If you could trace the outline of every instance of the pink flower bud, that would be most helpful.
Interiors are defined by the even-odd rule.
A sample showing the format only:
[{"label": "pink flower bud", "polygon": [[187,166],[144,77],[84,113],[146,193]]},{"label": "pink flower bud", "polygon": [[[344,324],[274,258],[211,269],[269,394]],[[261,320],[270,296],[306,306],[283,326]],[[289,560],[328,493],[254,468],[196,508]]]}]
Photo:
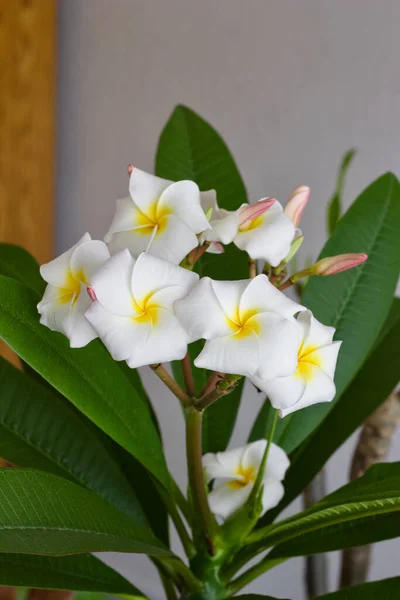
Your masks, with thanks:
[{"label": "pink flower bud", "polygon": [[134,169],[134,166],[131,164],[129,164],[127,168],[129,177],[130,177]]},{"label": "pink flower bud", "polygon": [[364,263],[368,259],[368,255],[363,253],[355,253],[353,254],[344,254],[331,257],[327,257],[319,261],[311,268],[312,274],[326,276],[336,274]]},{"label": "pink flower bud", "polygon": [[291,194],[287,203],[284,210],[285,214],[290,218],[295,226],[296,227],[299,225],[302,215],[304,209],[308,201],[310,192],[310,188],[304,185],[300,185],[295,188]]},{"label": "pink flower bud", "polygon": [[207,252],[215,254],[222,254],[225,252],[224,248],[222,244],[218,242],[211,242],[207,250]]},{"label": "pink flower bud", "polygon": [[94,288],[90,286],[87,287],[87,292],[90,298],[93,302],[97,299]]},{"label": "pink flower bud", "polygon": [[265,212],[274,204],[275,200],[274,198],[265,198],[256,203],[250,205],[242,209],[239,214],[239,228],[246,224],[253,220]]}]

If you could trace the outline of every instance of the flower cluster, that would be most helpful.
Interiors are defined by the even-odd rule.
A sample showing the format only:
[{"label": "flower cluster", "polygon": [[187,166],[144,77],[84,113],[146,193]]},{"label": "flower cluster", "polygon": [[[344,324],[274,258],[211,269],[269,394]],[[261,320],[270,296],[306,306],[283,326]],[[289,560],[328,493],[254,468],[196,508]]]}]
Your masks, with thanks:
[{"label": "flower cluster", "polygon": [[[244,204],[234,212],[218,207],[215,190],[203,191],[192,181],[171,182],[130,167],[129,196],[117,201],[116,213],[104,241],[94,240],[87,233],[69,250],[40,269],[48,285],[38,308],[43,325],[68,337],[71,347],[83,347],[98,336],[116,361],[124,360],[131,368],[183,359],[191,342],[205,340],[203,349],[194,361],[196,366],[220,373],[246,377],[259,389],[264,391],[281,416],[315,403],[331,401],[335,394],[334,375],[340,342],[333,341],[334,329],[319,323],[305,307],[280,292],[302,276],[331,274],[363,262],[365,255],[348,255],[327,258],[281,283],[286,276],[286,264],[298,249],[303,238],[298,225],[309,196],[309,188],[301,185],[294,190],[285,208],[274,198],[264,198],[252,205]],[[208,479],[219,479],[210,495],[210,506],[223,518],[229,516],[250,494],[265,447],[264,441],[224,454],[204,456],[204,464]],[[247,253],[254,268],[257,260],[265,261],[264,273],[235,281],[218,281],[197,275],[192,266],[204,252],[223,253],[225,245],[231,243]],[[281,495],[283,477],[288,463],[283,451],[272,445],[265,473],[264,510],[277,503]],[[228,491],[236,491],[228,503],[222,502]]]}]

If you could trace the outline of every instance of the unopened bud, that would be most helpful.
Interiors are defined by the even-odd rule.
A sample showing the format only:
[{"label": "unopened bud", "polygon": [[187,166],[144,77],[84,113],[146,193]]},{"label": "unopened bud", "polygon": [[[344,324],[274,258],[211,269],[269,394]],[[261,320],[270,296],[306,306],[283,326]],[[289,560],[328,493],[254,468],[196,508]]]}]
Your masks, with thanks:
[{"label": "unopened bud", "polygon": [[287,203],[284,209],[284,213],[290,218],[296,228],[299,225],[304,209],[308,201],[310,192],[310,188],[304,185],[300,185],[295,188],[291,194]]},{"label": "unopened bud", "polygon": [[254,204],[248,206],[242,209],[239,214],[239,229],[261,215],[269,209],[275,202],[275,198],[266,198]]},{"label": "unopened bud", "polygon": [[87,287],[87,292],[90,298],[93,302],[96,301],[97,298],[96,295],[94,288],[90,286]]},{"label": "unopened bud", "polygon": [[129,164],[127,168],[129,177],[130,177],[134,169],[134,166],[131,164]]},{"label": "unopened bud", "polygon": [[284,260],[284,264],[287,264],[295,255],[298,251],[304,240],[304,236],[302,235],[298,237],[291,243],[291,246],[288,254]]},{"label": "unopened bud", "polygon": [[336,274],[357,266],[363,263],[368,259],[368,255],[363,253],[355,253],[353,254],[344,254],[331,257],[327,257],[319,261],[310,268],[313,275],[320,275],[324,276]]}]

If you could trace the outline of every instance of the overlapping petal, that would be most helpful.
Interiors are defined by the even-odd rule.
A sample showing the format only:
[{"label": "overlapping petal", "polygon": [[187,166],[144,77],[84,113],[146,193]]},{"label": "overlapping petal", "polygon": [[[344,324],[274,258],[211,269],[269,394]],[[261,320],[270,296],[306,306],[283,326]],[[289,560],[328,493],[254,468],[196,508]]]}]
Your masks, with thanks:
[{"label": "overlapping petal", "polygon": [[71,258],[75,250],[83,243],[91,240],[91,237],[89,233],[85,233],[77,243],[68,250],[48,263],[41,265],[40,270],[41,275],[44,280],[54,286],[61,288],[67,288],[70,283],[70,278]]},{"label": "overlapping petal", "polygon": [[129,183],[129,193],[137,207],[148,217],[153,218],[155,215],[156,204],[164,190],[172,183],[172,182],[147,173],[135,167],[134,167],[131,173]]},{"label": "overlapping petal", "polygon": [[192,181],[178,181],[169,185],[162,193],[158,202],[157,211],[161,214],[167,213],[175,215],[187,224],[190,229],[196,234],[211,228],[201,205],[200,200],[200,192],[198,186]]},{"label": "overlapping petal", "polygon": [[174,214],[168,214],[159,221],[159,225],[153,235],[148,239],[148,243],[145,249],[149,254],[154,255],[174,263],[179,264],[188,253],[194,248],[198,246],[198,241],[197,237],[190,227],[181,219]]},{"label": "overlapping petal", "polygon": [[259,361],[259,344],[258,337],[253,331],[249,330],[245,335],[235,334],[228,336],[220,337],[207,341],[203,349],[194,362],[196,367],[214,370],[219,372],[249,376],[256,372]]}]

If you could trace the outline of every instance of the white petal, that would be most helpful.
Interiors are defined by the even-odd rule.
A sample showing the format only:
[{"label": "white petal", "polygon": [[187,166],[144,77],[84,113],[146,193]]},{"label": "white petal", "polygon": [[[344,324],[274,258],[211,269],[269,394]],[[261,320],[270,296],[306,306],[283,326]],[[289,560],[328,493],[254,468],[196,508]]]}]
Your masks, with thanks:
[{"label": "white petal", "polygon": [[132,274],[131,287],[134,298],[141,306],[143,298],[148,298],[152,293],[151,303],[172,310],[174,302],[186,296],[198,281],[199,277],[196,273],[189,271],[162,259],[145,253],[142,253],[137,260]]},{"label": "white petal", "polygon": [[239,334],[222,337],[206,341],[205,346],[194,362],[195,366],[220,372],[248,376],[254,374],[258,366],[259,354],[258,339],[256,334],[249,329],[244,336]]},{"label": "white petal", "polygon": [[131,355],[135,346],[140,346],[145,344],[150,334],[151,328],[151,321],[138,321],[128,317],[115,315],[109,312],[96,300],[91,306],[86,313],[86,318],[95,330],[114,359],[118,361],[123,360],[127,360]]},{"label": "white petal", "polygon": [[71,348],[80,348],[85,346],[98,337],[95,331],[86,319],[85,314],[92,303],[87,293],[87,289],[85,285],[81,283],[81,290],[78,298],[71,308],[71,323],[69,339]]},{"label": "white petal", "polygon": [[199,233],[210,228],[208,220],[200,204],[200,194],[198,186],[192,181],[181,181],[173,183],[164,190],[159,200],[157,208],[158,213],[164,214],[165,210],[177,216],[186,223],[195,234]]},{"label": "white petal", "polygon": [[40,272],[43,279],[49,283],[57,287],[68,287],[68,281],[70,274],[70,264],[71,258],[75,250],[83,243],[92,239],[89,233],[85,233],[79,241],[71,248],[55,259],[46,264],[42,265],[40,268]]},{"label": "white petal", "polygon": [[213,490],[209,493],[208,498],[210,508],[213,513],[225,520],[244,505],[250,494],[253,486],[253,484],[249,484],[244,486],[234,487],[232,486],[232,482],[223,482],[216,485]]},{"label": "white petal", "polygon": [[[283,479],[290,463],[288,458],[284,450],[274,443],[272,442],[269,449],[265,474],[264,479],[272,476],[280,480]],[[266,439],[263,439],[247,445],[244,453],[243,454],[241,463],[244,470],[251,468],[255,469],[257,473],[261,464],[264,453],[267,443]]]},{"label": "white petal", "polygon": [[80,244],[78,248],[76,248],[71,257],[71,270],[75,279],[76,279],[87,285],[90,284],[92,276],[99,268],[103,264],[110,258],[110,254],[106,244],[104,242],[97,240],[92,240]]},{"label": "white petal", "polygon": [[97,299],[107,311],[117,315],[128,317],[136,314],[133,301],[131,289],[131,284],[132,274],[135,262],[128,250],[124,250],[113,256],[96,272],[92,278],[91,284],[94,289]]},{"label": "white petal", "polygon": [[133,200],[138,207],[145,215],[152,216],[154,211],[155,205],[163,192],[172,182],[168,181],[147,173],[135,167],[131,174],[129,184],[129,191]]},{"label": "white petal", "polygon": [[179,264],[190,251],[198,245],[198,241],[197,237],[186,223],[174,214],[168,214],[160,220],[160,228],[158,229],[154,238],[147,250],[147,252],[155,256],[158,256],[173,263]]},{"label": "white petal", "polygon": [[200,201],[203,210],[206,214],[211,208],[212,212],[219,210],[217,203],[217,197],[216,190],[213,189],[209,190],[200,192]]},{"label": "white petal", "polygon": [[249,284],[251,280],[225,281],[220,281],[212,280],[212,286],[216,296],[226,316],[235,323],[239,323],[240,318],[239,313],[239,308],[242,295],[244,291]]},{"label": "white petal", "polygon": [[304,376],[295,374],[297,375],[286,377],[280,377],[270,380],[265,380],[255,376],[251,377],[251,382],[259,389],[266,393],[273,407],[282,411],[296,404],[301,398],[304,393],[306,386],[306,380]]},{"label": "white petal", "polygon": [[212,212],[210,223],[211,228],[203,232],[203,239],[211,242],[213,241],[220,242],[224,244],[228,244],[231,243],[237,234],[238,230],[238,211],[227,211],[222,209]]},{"label": "white petal", "polygon": [[176,317],[168,311],[161,308],[156,311],[156,317],[151,330],[149,337],[144,345],[135,345],[134,349],[127,361],[128,367],[135,368],[146,365],[183,359],[187,351],[187,336]]},{"label": "white petal", "polygon": [[306,311],[298,316],[298,323],[304,327],[304,345],[307,346],[316,346],[314,347],[324,346],[331,343],[335,332],[335,328],[324,325],[317,320],[312,314],[311,311]]},{"label": "white petal", "polygon": [[[224,253],[225,252],[224,248],[221,243],[217,242],[211,242],[209,246],[206,251],[207,253],[220,255]],[[202,243],[205,240],[201,240],[201,245]]]},{"label": "white petal", "polygon": [[250,223],[250,228],[246,230],[239,230],[234,242],[240,249],[247,251],[250,257],[254,259],[264,259],[274,267],[278,266],[288,253],[295,234],[295,229],[292,222],[282,211],[282,206],[276,201],[273,206],[262,215]]},{"label": "white petal", "polygon": [[217,478],[234,479],[238,479],[238,471],[240,471],[241,462],[243,454],[248,446],[244,446],[223,452],[213,453],[208,453],[203,456],[203,466],[205,470],[207,481],[210,481]]},{"label": "white petal", "polygon": [[289,319],[299,312],[306,308],[291,300],[280,291],[273,285],[269,281],[266,275],[260,274],[251,281],[243,293],[240,304],[240,313],[244,315],[253,311],[262,312],[273,311]]},{"label": "white petal", "polygon": [[146,251],[153,237],[154,229],[147,228],[142,228],[132,229],[128,231],[123,231],[111,234],[108,238],[108,247],[111,254],[115,254],[123,250],[128,249],[134,258],[137,258],[141,253]]},{"label": "white petal", "polygon": [[135,204],[130,195],[128,197],[116,200],[116,211],[110,227],[103,240],[107,243],[111,242],[114,233],[128,231],[138,227],[143,227],[145,221],[147,220],[145,216]]},{"label": "white petal", "polygon": [[272,312],[268,313],[266,312],[255,316],[248,321],[250,327],[253,322],[257,325],[256,329],[259,341],[259,368],[256,374],[263,379],[272,379],[278,377],[285,377],[291,375],[297,369],[298,353],[301,341],[301,332],[295,323]]},{"label": "white petal", "polygon": [[310,360],[315,363],[328,375],[333,379],[334,377],[337,360],[339,351],[342,343],[341,341],[337,341],[330,344],[326,346],[321,347],[307,355]]},{"label": "white petal", "polygon": [[49,284],[46,288],[44,295],[41,301],[37,306],[40,316],[41,314],[40,323],[44,325],[53,331],[57,331],[69,337],[71,328],[71,308],[73,297],[71,293],[60,295],[60,288]]},{"label": "white petal", "polygon": [[266,477],[263,482],[264,484],[262,502],[263,508],[261,516],[266,512],[272,508],[278,505],[284,494],[284,488],[282,484],[279,480],[274,477]]},{"label": "white petal", "polygon": [[225,315],[215,295],[210,277],[203,277],[185,299],[178,301],[175,305],[175,312],[186,330],[190,343],[201,338],[208,339],[228,335],[232,332]]},{"label": "white petal", "polygon": [[317,403],[328,402],[332,401],[335,395],[336,391],[335,385],[333,381],[323,370],[316,366],[310,364],[310,374],[303,394],[301,398],[297,403],[286,409],[281,410],[281,416],[284,417],[288,414],[307,407]]}]

